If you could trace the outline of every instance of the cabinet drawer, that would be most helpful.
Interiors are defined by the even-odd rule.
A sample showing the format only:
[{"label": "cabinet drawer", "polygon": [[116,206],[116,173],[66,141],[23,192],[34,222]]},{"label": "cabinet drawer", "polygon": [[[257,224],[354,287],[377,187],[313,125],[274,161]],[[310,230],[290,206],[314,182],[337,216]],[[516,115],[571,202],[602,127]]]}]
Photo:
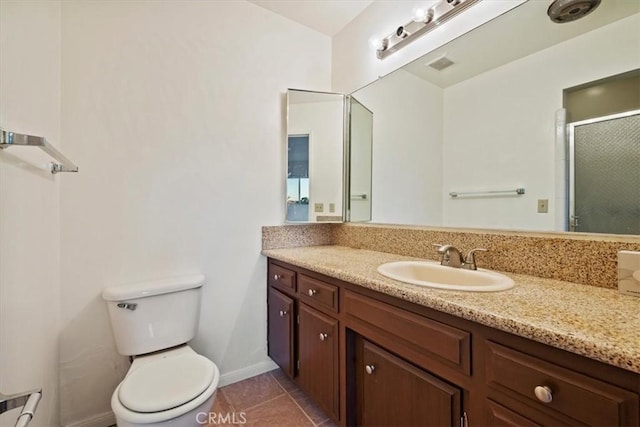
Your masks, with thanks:
[{"label": "cabinet drawer", "polygon": [[296,287],[296,273],[293,271],[269,262],[268,273],[268,283],[273,286],[287,293],[295,293]]},{"label": "cabinet drawer", "polygon": [[[638,396],[628,391],[512,349],[487,341],[486,346],[485,370],[487,384],[491,387],[511,395],[515,393],[534,407],[556,411],[587,425],[602,425],[613,426],[638,424]],[[537,398],[535,391],[536,387],[547,387],[549,401],[545,403]]]},{"label": "cabinet drawer", "polygon": [[328,309],[334,312],[338,312],[338,288],[335,286],[312,278],[304,275],[299,275],[298,292],[301,299],[311,306]]},{"label": "cabinet drawer", "polygon": [[470,374],[470,334],[467,332],[366,297],[347,291],[344,295],[344,307],[345,313],[380,329],[392,335],[400,342],[409,347],[418,347],[419,352],[426,352],[440,362],[458,369],[468,375]]}]

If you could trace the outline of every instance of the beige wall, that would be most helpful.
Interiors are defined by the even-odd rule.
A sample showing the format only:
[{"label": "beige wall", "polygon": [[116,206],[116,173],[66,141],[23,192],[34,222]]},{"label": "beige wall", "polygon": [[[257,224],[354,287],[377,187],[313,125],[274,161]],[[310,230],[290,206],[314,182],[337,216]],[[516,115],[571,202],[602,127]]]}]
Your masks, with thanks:
[{"label": "beige wall", "polygon": [[[35,147],[12,147],[0,152],[0,392],[8,394],[43,387],[43,398],[31,426],[54,426],[58,424],[58,342],[60,302],[59,245],[59,189],[61,181],[78,178],[72,175],[52,175],[43,168],[51,159]],[[4,1],[0,2],[0,126],[8,130],[45,136],[53,145],[64,150],[64,145],[60,137],[60,3],[53,1]],[[14,426],[19,409],[0,415],[0,426]]]},{"label": "beige wall", "polygon": [[136,1],[116,2],[64,1],[62,9],[62,130],[66,150],[81,167],[78,179],[64,181],[61,187],[62,269],[61,400],[62,424],[107,419],[110,395],[128,367],[126,360],[116,352],[101,290],[108,285],[194,272],[206,274],[200,330],[192,346],[219,365],[224,383],[251,376],[274,366],[266,354],[265,260],[260,254],[260,225],[282,223],[284,191],[285,94],[288,86],[327,91],[330,85],[330,38],[245,1]]},{"label": "beige wall", "polygon": [[[556,176],[555,169],[558,158],[555,152],[555,113],[562,107],[563,89],[637,68],[640,64],[640,42],[637,29],[640,25],[640,14],[635,14],[469,79],[447,88],[444,93],[444,115],[443,212],[443,226],[527,230],[555,230],[555,213],[562,205],[563,197],[556,198],[556,191],[566,187],[565,175]],[[447,196],[450,191],[473,188],[516,188],[521,186],[527,188],[524,196],[503,198],[455,200]],[[537,199],[549,199],[549,214],[537,214]]]}]

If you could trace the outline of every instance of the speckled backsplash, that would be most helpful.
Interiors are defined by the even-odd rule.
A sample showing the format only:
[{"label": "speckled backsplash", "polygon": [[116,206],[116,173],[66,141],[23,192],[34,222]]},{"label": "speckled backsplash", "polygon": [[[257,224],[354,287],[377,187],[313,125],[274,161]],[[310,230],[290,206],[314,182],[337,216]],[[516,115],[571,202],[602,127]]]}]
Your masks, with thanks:
[{"label": "speckled backsplash", "polygon": [[622,250],[640,251],[640,236],[605,236],[576,234],[567,239],[560,233],[546,233],[470,230],[460,230],[407,226],[355,224],[303,224],[272,227],[263,227],[263,249],[287,248],[300,246],[337,245],[436,260],[440,258],[431,243],[455,245],[464,253],[471,249],[481,247],[489,250],[485,253],[477,253],[477,265],[482,268],[554,279],[613,289],[617,288],[617,251]]},{"label": "speckled backsplash", "polygon": [[338,224],[322,223],[312,223],[306,224],[302,224],[290,224],[279,226],[266,226],[262,227],[262,249],[277,249],[306,246],[333,245],[333,235],[332,228]]}]

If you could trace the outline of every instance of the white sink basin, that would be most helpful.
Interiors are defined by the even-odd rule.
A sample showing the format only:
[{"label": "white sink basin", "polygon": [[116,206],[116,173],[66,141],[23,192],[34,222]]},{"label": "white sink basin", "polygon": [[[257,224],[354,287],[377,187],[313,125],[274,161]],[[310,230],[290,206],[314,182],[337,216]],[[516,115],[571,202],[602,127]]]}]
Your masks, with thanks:
[{"label": "white sink basin", "polygon": [[471,270],[442,266],[438,263],[426,261],[399,261],[382,264],[377,269],[380,274],[392,279],[407,283],[434,288],[461,291],[494,292],[510,289],[514,286],[514,281],[503,274],[482,269]]}]

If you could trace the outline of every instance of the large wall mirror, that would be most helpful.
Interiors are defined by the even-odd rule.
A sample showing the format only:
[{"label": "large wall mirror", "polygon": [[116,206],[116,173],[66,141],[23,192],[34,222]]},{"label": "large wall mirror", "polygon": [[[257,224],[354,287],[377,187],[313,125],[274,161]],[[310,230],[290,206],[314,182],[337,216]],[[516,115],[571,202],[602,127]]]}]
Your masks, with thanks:
[{"label": "large wall mirror", "polygon": [[316,92],[290,89],[287,94],[287,114],[286,205],[286,222],[310,222],[343,221],[343,137],[344,95],[340,94]]},{"label": "large wall mirror", "polygon": [[[587,17],[570,23],[553,24],[547,16],[548,1],[531,0],[350,95],[369,115],[360,113],[372,128],[370,157],[359,163],[371,163],[371,189],[367,195],[371,222],[453,227],[640,234],[640,0],[606,0]],[[360,204],[361,190],[344,198]],[[350,164],[357,162],[357,150],[352,150]]]}]

